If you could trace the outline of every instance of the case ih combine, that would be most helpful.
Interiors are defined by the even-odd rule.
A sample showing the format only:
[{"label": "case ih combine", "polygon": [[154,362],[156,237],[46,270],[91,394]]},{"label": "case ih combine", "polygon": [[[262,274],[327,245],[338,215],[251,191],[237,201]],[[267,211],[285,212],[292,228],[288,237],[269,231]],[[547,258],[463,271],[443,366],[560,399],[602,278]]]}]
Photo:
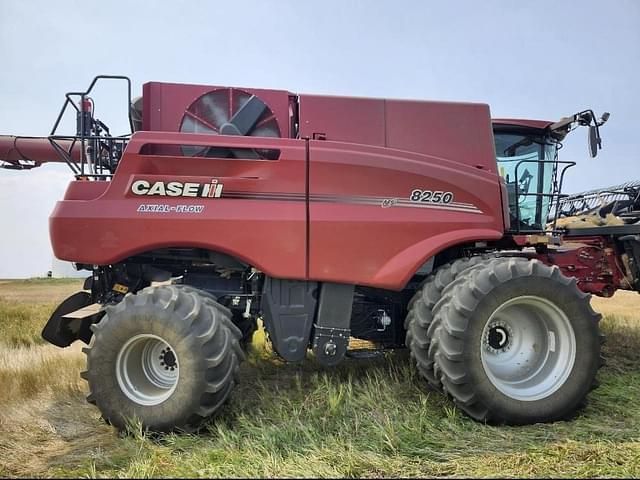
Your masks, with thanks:
[{"label": "case ih combine", "polygon": [[[599,127],[607,120],[588,110],[558,121],[491,119],[488,105],[480,104],[299,95],[284,91],[157,83],[145,83],[142,97],[131,102],[131,85],[127,77],[100,76],[83,92],[69,93],[49,138],[0,137],[0,158],[6,168],[29,169],[46,162],[66,162],[77,175],[50,216],[50,234],[55,256],[89,272],[84,289],[62,303],[43,329],[44,339],[63,348],[78,339],[86,343],[88,398],[115,427],[123,428],[128,418],[137,417],[149,430],[193,430],[218,411],[233,389],[245,350],[260,317],[275,351],[287,362],[303,361],[310,349],[318,363],[333,366],[349,355],[367,357],[387,349],[408,347],[421,375],[476,421],[522,424],[568,418],[584,401],[602,364],[599,317],[589,306],[590,294],[610,296],[618,289],[639,290],[640,232],[637,188],[621,192],[627,200],[613,205],[621,224],[559,229],[556,223],[563,174],[574,162],[558,161],[557,152],[570,129],[587,125],[592,157],[600,146]],[[98,81],[107,79],[127,82],[131,135],[115,137],[95,115],[91,93]],[[75,111],[78,132],[70,137],[57,134],[66,110]]]}]

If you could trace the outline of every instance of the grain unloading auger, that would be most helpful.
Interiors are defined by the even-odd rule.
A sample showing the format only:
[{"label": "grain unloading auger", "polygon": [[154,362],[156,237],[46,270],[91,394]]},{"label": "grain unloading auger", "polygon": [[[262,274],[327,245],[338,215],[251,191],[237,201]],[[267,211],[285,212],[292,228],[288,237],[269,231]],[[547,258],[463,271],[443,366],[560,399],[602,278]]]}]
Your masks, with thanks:
[{"label": "grain unloading auger", "polygon": [[618,289],[639,290],[640,226],[628,217],[622,224],[576,229],[556,224],[564,172],[576,162],[558,160],[557,152],[567,132],[580,125],[588,127],[591,155],[601,147],[599,128],[605,122],[588,109],[558,122],[491,118],[487,104],[318,96],[282,91],[151,82],[144,85],[142,97],[132,103],[128,87],[130,135],[116,137],[95,117],[90,93],[99,77],[86,92],[67,95],[65,106],[76,109],[76,136],[55,135],[62,112],[50,137],[39,140],[0,140],[0,157],[12,168],[28,168],[46,161],[66,161],[77,175],[49,218],[54,255],[89,273],[83,290],[59,305],[42,332],[53,345],[66,346],[79,339],[86,343],[88,398],[114,426],[122,429],[133,416],[153,430],[195,430],[229,400],[245,350],[260,317],[276,354],[292,363],[312,356],[322,365],[334,366],[347,357],[368,357],[390,349],[408,347],[416,367],[432,388],[449,395],[463,412],[482,422],[522,424],[566,418],[582,405],[602,363],[598,316],[589,305],[590,293],[609,297]]},{"label": "grain unloading auger", "polygon": [[[0,167],[7,169],[26,170],[40,166],[44,163],[64,161],[46,137],[21,137],[0,135]],[[71,152],[72,160],[79,161],[79,144],[74,150],[70,150],[71,142],[62,142],[62,148]]]}]

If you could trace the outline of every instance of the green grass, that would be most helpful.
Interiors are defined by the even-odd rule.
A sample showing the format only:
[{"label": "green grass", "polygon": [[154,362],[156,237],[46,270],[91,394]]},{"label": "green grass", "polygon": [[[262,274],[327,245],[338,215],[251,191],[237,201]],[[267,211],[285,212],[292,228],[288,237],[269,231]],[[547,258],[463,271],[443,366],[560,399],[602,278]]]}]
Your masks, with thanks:
[{"label": "green grass", "polygon": [[618,375],[601,375],[604,384],[591,396],[589,405],[574,421],[523,427],[493,427],[476,423],[466,418],[440,395],[428,391],[409,366],[404,355],[390,355],[386,361],[366,364],[351,362],[332,372],[308,366],[282,366],[255,353],[244,369],[245,381],[236,391],[230,406],[199,435],[144,435],[133,427],[134,436],[121,439],[118,454],[105,453],[87,459],[71,470],[68,465],[51,471],[56,475],[81,476],[85,475],[151,477],[200,476],[228,477],[283,476],[304,477],[421,476],[520,476],[637,477],[640,473],[640,444],[637,439],[640,423],[640,406],[634,399],[640,398],[640,371]]},{"label": "green grass", "polygon": [[[606,316],[602,326],[609,338],[605,348],[607,364],[598,375],[602,385],[590,394],[588,405],[571,421],[520,427],[494,427],[473,422],[459,412],[446,398],[428,389],[408,361],[406,352],[396,352],[374,361],[348,361],[335,369],[325,369],[309,361],[299,365],[286,364],[275,358],[261,334],[257,334],[248,359],[242,367],[241,380],[224,412],[197,435],[145,435],[133,424],[129,436],[120,436],[100,421],[98,410],[83,401],[84,385],[75,378],[82,365],[82,354],[76,350],[60,354],[61,363],[40,378],[40,389],[19,391],[10,397],[0,395],[0,432],[0,476],[125,477],[419,477],[431,476],[488,477],[639,477],[640,469],[640,323],[634,318]],[[10,381],[2,376],[2,353],[32,352],[33,358],[20,369],[15,366],[8,370],[15,378],[43,370],[43,361],[37,360],[36,353],[46,348],[24,334],[28,347],[17,348],[19,341],[0,347],[0,385]],[[2,325],[21,311],[0,302]],[[16,323],[29,325],[24,316]]]}]

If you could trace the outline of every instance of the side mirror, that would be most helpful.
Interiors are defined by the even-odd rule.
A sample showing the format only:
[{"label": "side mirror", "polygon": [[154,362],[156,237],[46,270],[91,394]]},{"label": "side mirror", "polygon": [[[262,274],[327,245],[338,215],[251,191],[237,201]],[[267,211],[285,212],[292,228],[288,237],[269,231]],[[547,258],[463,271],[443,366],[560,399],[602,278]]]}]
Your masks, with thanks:
[{"label": "side mirror", "polygon": [[597,126],[591,125],[589,128],[588,139],[589,153],[592,158],[596,157],[598,149],[601,148],[601,141],[598,130]]}]

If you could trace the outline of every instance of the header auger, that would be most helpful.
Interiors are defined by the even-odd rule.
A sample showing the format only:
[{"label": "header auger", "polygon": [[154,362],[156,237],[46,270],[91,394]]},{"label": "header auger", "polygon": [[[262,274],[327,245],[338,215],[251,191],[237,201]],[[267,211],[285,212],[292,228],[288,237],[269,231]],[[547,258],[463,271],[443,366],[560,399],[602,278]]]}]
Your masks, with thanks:
[{"label": "header auger", "polygon": [[[322,365],[337,366],[345,357],[366,358],[389,349],[408,347],[419,371],[431,387],[446,393],[471,418],[496,423],[522,424],[567,418],[584,402],[601,364],[598,318],[589,305],[590,294],[610,296],[618,289],[639,290],[640,230],[637,199],[602,208],[619,220],[577,229],[557,217],[576,214],[575,200],[561,193],[563,175],[575,162],[558,160],[557,152],[565,136],[577,126],[588,126],[591,155],[601,148],[600,128],[606,120],[588,109],[559,121],[492,119],[485,104],[321,96],[270,90],[150,82],[143,86],[143,95],[132,102],[130,82],[126,77],[100,76],[84,92],[69,93],[50,136],[42,138],[0,137],[0,158],[7,168],[29,169],[49,161],[67,163],[76,175],[49,218],[54,254],[88,273],[84,289],[61,304],[42,331],[46,340],[63,348],[78,339],[86,343],[89,399],[109,422],[121,429],[132,416],[152,430],[195,430],[229,400],[245,350],[261,318],[275,353],[293,363],[311,356]],[[90,94],[100,80],[115,79],[126,83],[130,133],[117,137],[97,118]],[[66,108],[76,110],[76,135],[56,134]]]}]

